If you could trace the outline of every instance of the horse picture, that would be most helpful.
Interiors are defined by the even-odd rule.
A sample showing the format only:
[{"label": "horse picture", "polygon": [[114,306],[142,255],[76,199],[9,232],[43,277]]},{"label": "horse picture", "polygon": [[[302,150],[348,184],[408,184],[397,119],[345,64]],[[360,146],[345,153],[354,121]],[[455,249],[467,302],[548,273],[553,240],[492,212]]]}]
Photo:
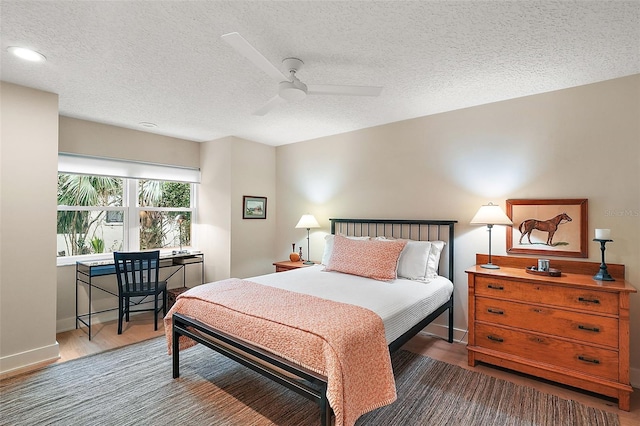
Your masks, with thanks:
[{"label": "horse picture", "polygon": [[536,230],[548,233],[546,245],[551,246],[553,245],[552,241],[555,233],[559,225],[572,221],[571,217],[565,213],[562,213],[548,220],[528,219],[521,222],[519,226],[519,230],[521,234],[518,244],[522,244],[522,239],[526,234],[529,244],[531,244],[531,235],[532,231]]}]

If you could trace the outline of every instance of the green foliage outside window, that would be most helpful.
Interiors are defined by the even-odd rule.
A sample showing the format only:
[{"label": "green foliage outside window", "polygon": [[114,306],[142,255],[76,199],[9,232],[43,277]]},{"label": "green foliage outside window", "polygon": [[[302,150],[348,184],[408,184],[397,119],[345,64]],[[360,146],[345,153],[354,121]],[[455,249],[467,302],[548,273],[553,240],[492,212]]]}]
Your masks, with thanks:
[{"label": "green foliage outside window", "polygon": [[[58,256],[79,255],[121,250],[124,238],[124,224],[112,219],[116,217],[122,217],[127,208],[123,202],[124,186],[128,180],[122,178],[65,174],[58,174],[58,205],[74,207],[65,209],[58,209],[57,232],[59,236]],[[148,180],[139,180],[136,197],[140,208],[139,213],[140,250],[190,245],[191,211],[175,211],[180,208],[191,209],[191,184],[176,182]],[[99,207],[122,207],[122,210],[104,210]],[[114,229],[118,229],[120,237],[116,239],[112,236]],[[179,214],[185,219],[180,222],[175,221]],[[109,220],[107,213],[111,215]]]}]

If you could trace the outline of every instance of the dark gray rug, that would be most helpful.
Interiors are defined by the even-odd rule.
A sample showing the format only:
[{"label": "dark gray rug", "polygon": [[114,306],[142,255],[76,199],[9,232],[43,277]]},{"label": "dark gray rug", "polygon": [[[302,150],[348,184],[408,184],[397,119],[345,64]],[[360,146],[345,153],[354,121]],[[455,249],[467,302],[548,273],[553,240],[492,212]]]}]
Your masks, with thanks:
[{"label": "dark gray rug", "polygon": [[[315,404],[200,345],[184,351],[181,357],[181,379],[171,379],[171,358],[167,355],[165,338],[157,338],[120,349],[50,366],[44,369],[5,380],[0,385],[0,425],[287,425],[319,425],[319,410]],[[356,425],[576,425],[619,425],[617,415],[464,369],[405,351],[398,351],[392,357],[397,384],[398,400],[393,404],[362,416]]]}]

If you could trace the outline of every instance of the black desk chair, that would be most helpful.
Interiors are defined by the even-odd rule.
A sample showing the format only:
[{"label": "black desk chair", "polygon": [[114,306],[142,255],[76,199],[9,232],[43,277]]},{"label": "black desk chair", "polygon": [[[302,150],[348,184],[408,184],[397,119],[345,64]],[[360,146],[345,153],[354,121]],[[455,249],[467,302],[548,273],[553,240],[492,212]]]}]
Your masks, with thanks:
[{"label": "black desk chair", "polygon": [[[166,316],[167,296],[167,283],[159,280],[159,250],[150,252],[113,252],[118,283],[119,308],[118,321],[118,334],[122,334],[122,321],[125,316],[128,323],[130,312],[154,311],[154,330],[158,330],[157,315],[161,309]],[[148,296],[154,296],[154,307],[145,309],[131,309],[131,307],[142,304]],[[162,294],[162,307],[158,306],[158,298]],[[139,297],[143,298],[132,303],[130,299]]]}]

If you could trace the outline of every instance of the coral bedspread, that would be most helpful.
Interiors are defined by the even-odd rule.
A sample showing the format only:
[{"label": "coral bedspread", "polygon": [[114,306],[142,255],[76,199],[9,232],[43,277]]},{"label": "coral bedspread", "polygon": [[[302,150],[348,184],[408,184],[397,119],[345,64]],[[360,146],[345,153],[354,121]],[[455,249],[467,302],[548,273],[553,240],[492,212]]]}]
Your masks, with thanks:
[{"label": "coral bedspread", "polygon": [[[165,327],[169,350],[171,351],[172,314],[176,312],[198,319],[214,328],[244,340],[327,377],[328,381],[327,397],[336,417],[336,425],[353,425],[359,416],[376,408],[392,403],[396,399],[395,384],[382,321],[378,315],[368,309],[293,292],[238,279],[229,279],[196,287],[181,295],[165,318]],[[180,349],[196,344],[190,339],[181,336]]]}]

